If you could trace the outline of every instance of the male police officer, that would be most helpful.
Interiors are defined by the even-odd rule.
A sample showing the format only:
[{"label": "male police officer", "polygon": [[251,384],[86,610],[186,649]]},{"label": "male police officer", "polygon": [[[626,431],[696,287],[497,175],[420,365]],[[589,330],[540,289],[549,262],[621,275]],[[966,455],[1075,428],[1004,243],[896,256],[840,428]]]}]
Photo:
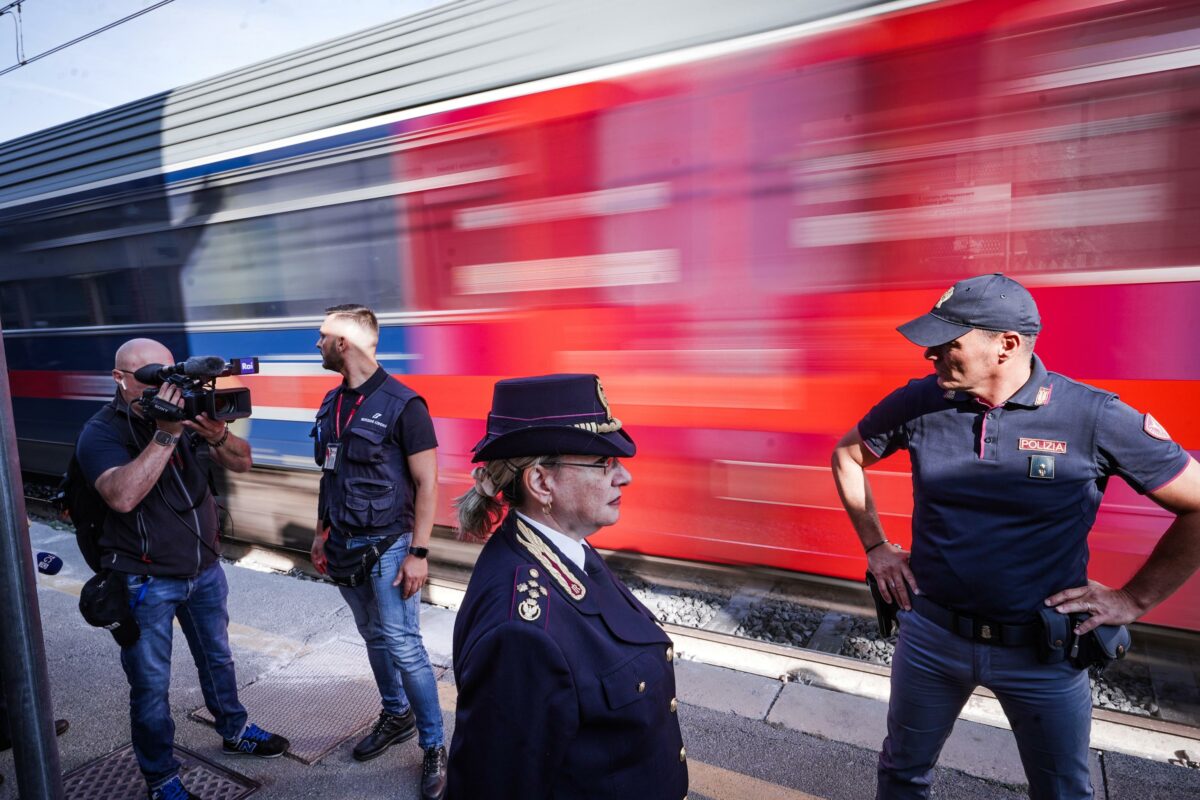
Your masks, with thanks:
[{"label": "male police officer", "polygon": [[[427,557],[437,493],[436,437],[426,403],[414,391],[388,375],[374,357],[380,331],[374,312],[362,305],[341,305],[327,309],[317,345],[325,368],[343,374],[343,383],[325,396],[314,425],[315,457],[322,470],[317,526],[312,548],[313,566],[342,582],[353,574],[367,550],[384,551],[351,586],[339,583],[339,589],[355,616],[382,699],[383,709],[372,731],[353,750],[358,761],[378,757],[392,744],[410,739],[416,730],[423,753],[422,798],[438,799],[445,791],[446,754],[436,680],[419,631],[420,591],[428,576]],[[338,574],[342,565],[348,565],[346,574]]]},{"label": "male police officer", "polygon": [[[841,440],[833,455],[834,475],[843,503],[867,553],[869,568],[886,600],[900,602],[901,633],[893,662],[887,736],[879,759],[878,798],[927,797],[932,768],[958,714],[977,683],[993,690],[1010,720],[1034,798],[1091,798],[1088,760],[1091,709],[1088,673],[1066,660],[1039,659],[1035,638],[1040,635],[1039,610],[1051,605],[1063,613],[1091,613],[1074,631],[1082,635],[1100,625],[1131,623],[1173,592],[1200,566],[1200,468],[1149,414],[1139,414],[1112,394],[1047,371],[1032,349],[1042,324],[1033,298],[1021,284],[997,273],[961,280],[944,293],[930,312],[898,328],[933,363],[935,374],[909,383],[882,400]],[[1120,590],[1087,580],[1087,537],[1109,476],[1116,474],[1177,516],[1145,564]],[[912,556],[887,541],[863,470],[899,449],[910,451],[914,489]]]},{"label": "male police officer", "polygon": [[[78,440],[76,455],[83,472],[110,508],[100,541],[103,566],[124,578],[140,634],[133,643],[122,642],[121,660],[129,682],[133,748],[153,800],[187,800],[193,797],[179,781],[180,762],[173,755],[174,728],[168,697],[174,619],[178,619],[196,664],[207,709],[214,715],[225,753],[277,758],[287,750],[288,740],[247,723],[247,713],[239,701],[236,677],[228,640],[227,583],[218,559],[218,511],[208,483],[211,461],[238,473],[250,470],[251,453],[249,444],[203,413],[193,421],[152,420],[136,402],[147,388],[133,374],[147,364],[175,364],[169,349],[152,339],[132,339],[117,350],[112,376],[118,387],[115,399],[87,422]],[[180,388],[166,383],[157,394],[163,401],[182,407]]]}]

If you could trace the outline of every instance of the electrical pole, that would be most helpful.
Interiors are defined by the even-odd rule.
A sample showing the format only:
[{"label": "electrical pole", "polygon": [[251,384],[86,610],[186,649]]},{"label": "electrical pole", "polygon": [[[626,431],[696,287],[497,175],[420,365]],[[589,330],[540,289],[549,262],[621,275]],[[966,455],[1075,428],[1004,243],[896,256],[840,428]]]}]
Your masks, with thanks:
[{"label": "electrical pole", "polygon": [[10,386],[3,344],[3,329],[0,323],[0,610],[0,674],[7,704],[18,796],[30,800],[63,800],[64,796],[42,632],[13,420]]}]

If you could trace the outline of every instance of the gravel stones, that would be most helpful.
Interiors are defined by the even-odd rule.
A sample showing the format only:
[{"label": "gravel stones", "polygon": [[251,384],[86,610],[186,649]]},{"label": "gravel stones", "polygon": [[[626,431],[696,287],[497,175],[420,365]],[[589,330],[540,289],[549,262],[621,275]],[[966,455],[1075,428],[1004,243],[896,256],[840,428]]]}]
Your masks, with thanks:
[{"label": "gravel stones", "polygon": [[734,634],[763,641],[800,647],[806,646],[824,616],[824,611],[778,599],[766,599],[751,608]]},{"label": "gravel stones", "polygon": [[725,602],[725,598],[718,595],[694,590],[678,589],[667,586],[653,585],[631,574],[626,573],[621,575],[621,579],[631,591],[661,622],[689,627],[702,628],[710,622]]}]

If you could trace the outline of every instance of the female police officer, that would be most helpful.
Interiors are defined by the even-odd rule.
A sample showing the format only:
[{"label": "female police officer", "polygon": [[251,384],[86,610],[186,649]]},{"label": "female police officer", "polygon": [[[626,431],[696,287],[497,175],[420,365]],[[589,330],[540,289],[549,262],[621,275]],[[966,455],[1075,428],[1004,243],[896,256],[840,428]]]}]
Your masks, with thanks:
[{"label": "female police officer", "polygon": [[550,375],[497,382],[485,437],[474,448],[475,486],[457,502],[463,538],[487,538],[456,621],[453,646],[458,698],[455,729],[450,752],[447,799],[631,798],[678,800],[687,794],[687,772],[676,711],[672,642],[584,539],[619,518],[622,490],[632,479],[619,458],[633,456],[636,445],[611,414],[599,381],[594,375]]}]

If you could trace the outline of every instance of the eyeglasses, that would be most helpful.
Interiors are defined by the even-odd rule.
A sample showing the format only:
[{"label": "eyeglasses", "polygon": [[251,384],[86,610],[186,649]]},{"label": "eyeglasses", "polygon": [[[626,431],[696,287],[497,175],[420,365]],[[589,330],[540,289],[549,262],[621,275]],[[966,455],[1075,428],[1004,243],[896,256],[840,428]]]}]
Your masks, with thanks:
[{"label": "eyeglasses", "polygon": [[554,461],[555,462],[546,462],[546,466],[564,466],[602,469],[607,474],[614,470],[620,463],[618,457],[607,457],[603,461],[587,463]]}]

